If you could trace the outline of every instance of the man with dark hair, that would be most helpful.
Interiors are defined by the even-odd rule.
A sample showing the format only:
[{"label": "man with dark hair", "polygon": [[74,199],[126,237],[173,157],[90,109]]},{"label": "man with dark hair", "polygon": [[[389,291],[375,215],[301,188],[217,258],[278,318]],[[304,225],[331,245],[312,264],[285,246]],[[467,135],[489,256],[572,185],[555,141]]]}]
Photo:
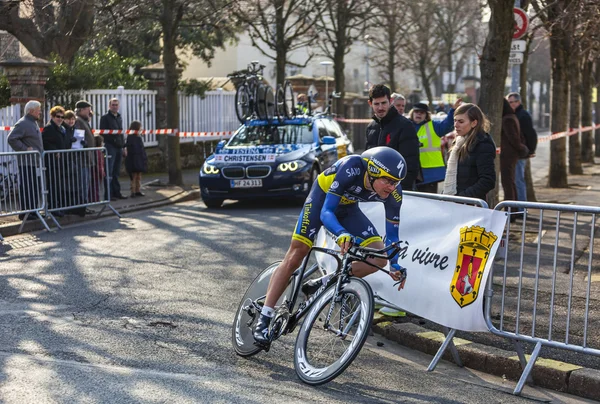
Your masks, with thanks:
[{"label": "man with dark hair", "polygon": [[520,201],[527,201],[527,189],[525,181],[525,166],[528,158],[535,157],[535,150],[537,146],[538,136],[534,128],[531,116],[527,110],[525,110],[521,104],[521,98],[520,94],[516,92],[512,92],[507,95],[507,99],[510,105],[514,110],[519,122],[522,137],[524,137],[529,150],[529,154],[526,158],[518,159],[515,172],[515,179],[517,191],[517,199]]},{"label": "man with dark hair", "polygon": [[418,175],[420,170],[419,155],[419,142],[415,128],[411,121],[400,114],[396,108],[392,108],[390,101],[391,92],[389,88],[382,84],[378,84],[371,87],[368,102],[374,113],[372,122],[367,126],[366,133],[366,149],[378,146],[388,146],[400,152],[406,161],[408,169],[408,173],[402,182],[402,188],[406,190],[413,190]]},{"label": "man with dark hair", "polygon": [[[120,134],[107,134],[103,135],[105,147],[109,157],[107,167],[106,165],[105,190],[104,200],[108,200],[108,191],[110,188],[110,196],[111,200],[122,199],[127,199],[122,195],[119,180],[119,176],[121,169],[122,158],[126,156],[125,141],[124,134]],[[100,118],[100,130],[123,130],[123,123],[121,115],[119,112],[119,100],[113,97],[109,102],[109,111]]]}]

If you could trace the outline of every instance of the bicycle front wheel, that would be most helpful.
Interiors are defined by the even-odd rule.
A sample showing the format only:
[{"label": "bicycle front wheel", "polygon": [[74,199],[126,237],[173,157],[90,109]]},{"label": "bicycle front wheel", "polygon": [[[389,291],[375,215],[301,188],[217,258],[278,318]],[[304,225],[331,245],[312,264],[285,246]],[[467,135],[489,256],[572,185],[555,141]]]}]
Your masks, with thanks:
[{"label": "bicycle front wheel", "polygon": [[296,114],[295,105],[295,100],[292,86],[290,82],[286,81],[283,87],[283,94],[284,106],[285,114],[288,119],[292,119]]},{"label": "bicycle front wheel", "polygon": [[330,286],[319,298],[309,312],[306,317],[296,339],[294,359],[296,373],[303,382],[312,385],[318,385],[329,382],[341,374],[352,362],[356,358],[368,336],[374,314],[373,301],[373,294],[371,288],[363,279],[351,278],[349,282],[343,285],[338,296],[334,298],[335,285]]}]

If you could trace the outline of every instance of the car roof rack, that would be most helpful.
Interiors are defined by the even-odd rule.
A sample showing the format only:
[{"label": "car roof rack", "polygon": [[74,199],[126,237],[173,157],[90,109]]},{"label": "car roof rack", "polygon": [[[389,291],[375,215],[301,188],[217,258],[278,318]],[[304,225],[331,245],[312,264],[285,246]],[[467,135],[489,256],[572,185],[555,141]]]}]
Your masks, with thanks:
[{"label": "car roof rack", "polygon": [[250,120],[246,121],[246,126],[252,127],[259,126],[271,126],[276,125],[274,126],[285,125],[301,125],[313,123],[312,122],[314,118],[310,116],[302,116],[289,119],[285,119],[279,120],[278,118],[274,118],[271,120],[262,120],[258,119]]}]

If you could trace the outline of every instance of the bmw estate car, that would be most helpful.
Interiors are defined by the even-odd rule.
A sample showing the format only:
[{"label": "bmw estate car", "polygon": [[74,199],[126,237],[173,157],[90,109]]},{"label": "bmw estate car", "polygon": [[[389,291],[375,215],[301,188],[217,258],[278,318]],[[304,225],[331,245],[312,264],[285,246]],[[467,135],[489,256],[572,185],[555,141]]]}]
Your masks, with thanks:
[{"label": "bmw estate car", "polygon": [[282,197],[306,197],[318,174],[333,164],[340,158],[353,153],[352,144],[340,127],[329,115],[320,117],[304,117],[272,122],[254,120],[242,125],[228,141],[221,141],[217,146],[214,154],[208,157],[200,170],[199,181],[202,199],[208,208],[219,208],[225,199],[241,200],[248,199]]}]

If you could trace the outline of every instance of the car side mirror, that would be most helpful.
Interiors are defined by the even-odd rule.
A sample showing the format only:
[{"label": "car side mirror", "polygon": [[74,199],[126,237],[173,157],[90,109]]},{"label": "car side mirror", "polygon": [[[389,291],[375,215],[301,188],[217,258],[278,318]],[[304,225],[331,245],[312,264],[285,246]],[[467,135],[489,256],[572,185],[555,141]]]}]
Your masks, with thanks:
[{"label": "car side mirror", "polygon": [[335,145],[336,143],[336,141],[334,137],[332,136],[323,136],[321,139],[321,144],[328,145]]},{"label": "car side mirror", "polygon": [[215,151],[221,150],[225,145],[226,144],[226,140],[221,140],[221,142],[220,140],[216,146]]}]

